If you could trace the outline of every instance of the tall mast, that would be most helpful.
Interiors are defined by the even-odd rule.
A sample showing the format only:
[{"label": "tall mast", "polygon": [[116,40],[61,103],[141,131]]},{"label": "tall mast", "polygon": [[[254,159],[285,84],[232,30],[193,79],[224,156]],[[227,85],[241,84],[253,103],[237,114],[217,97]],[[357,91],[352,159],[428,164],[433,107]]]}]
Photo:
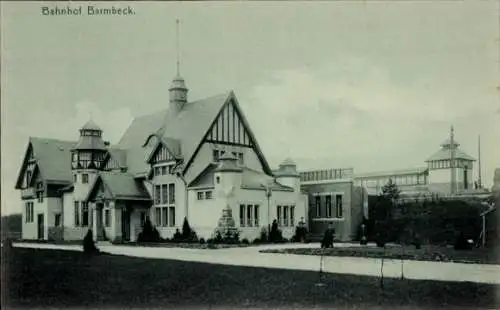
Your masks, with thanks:
[{"label": "tall mast", "polygon": [[452,127],[451,125],[450,136],[450,158],[451,176],[451,180],[450,184],[451,188],[451,194],[455,194],[455,189],[456,191],[455,185],[456,177],[456,173],[455,152],[454,131],[453,125]]},{"label": "tall mast", "polygon": [[179,52],[180,48],[179,41],[179,19],[176,19],[176,56],[177,62],[176,60],[177,72],[178,77],[180,74],[180,59]]},{"label": "tall mast", "polygon": [[481,167],[481,143],[480,134],[478,137],[478,187],[479,189],[482,188],[482,184]]}]

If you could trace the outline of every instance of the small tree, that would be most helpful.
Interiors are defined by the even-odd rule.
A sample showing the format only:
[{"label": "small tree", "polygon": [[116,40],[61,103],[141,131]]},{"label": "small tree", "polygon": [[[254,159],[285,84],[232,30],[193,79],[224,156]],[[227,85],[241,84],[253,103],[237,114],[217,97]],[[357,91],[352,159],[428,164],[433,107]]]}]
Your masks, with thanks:
[{"label": "small tree", "polygon": [[154,227],[149,218],[147,218],[144,224],[143,229],[141,233],[140,232],[137,240],[139,241],[137,242],[160,242],[161,239],[158,230]]},{"label": "small tree", "polygon": [[186,217],[185,216],[182,228],[182,241],[187,242],[196,242],[198,239],[196,233],[190,226],[188,221]]},{"label": "small tree", "polygon": [[394,208],[396,203],[400,196],[400,190],[397,186],[392,180],[393,179],[389,179],[388,183],[385,184],[382,188],[382,195],[389,203],[390,201],[390,208],[388,208],[387,216],[388,218],[392,218]]}]

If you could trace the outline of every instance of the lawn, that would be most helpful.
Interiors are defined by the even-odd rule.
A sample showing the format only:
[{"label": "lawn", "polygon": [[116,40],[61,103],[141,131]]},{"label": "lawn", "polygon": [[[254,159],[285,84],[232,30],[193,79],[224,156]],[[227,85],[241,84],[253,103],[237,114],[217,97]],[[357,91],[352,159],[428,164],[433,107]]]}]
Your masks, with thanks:
[{"label": "lawn", "polygon": [[263,253],[279,253],[286,254],[309,255],[340,256],[344,256],[376,258],[399,259],[426,261],[442,261],[466,263],[500,264],[500,256],[498,250],[482,248],[474,248],[470,250],[457,250],[442,246],[423,245],[421,249],[417,249],[413,246],[407,246],[402,249],[400,245],[388,246],[385,249],[370,245],[366,246],[337,247],[325,249],[317,248],[296,248],[284,249],[262,250]]},{"label": "lawn", "polygon": [[495,293],[500,292],[500,286],[470,283],[455,283],[428,281],[385,279],[383,292],[379,286],[379,279],[374,277],[327,274],[323,279],[324,286],[315,286],[319,279],[319,273],[313,272],[217,265],[179,261],[137,258],[104,254],[88,257],[80,252],[52,250],[14,248],[2,254],[2,306],[25,308],[30,307],[115,307],[207,308],[211,307],[234,308],[304,308],[321,307],[325,309],[340,308],[356,309],[371,308],[385,309],[389,308],[423,309],[441,307],[495,308]]}]

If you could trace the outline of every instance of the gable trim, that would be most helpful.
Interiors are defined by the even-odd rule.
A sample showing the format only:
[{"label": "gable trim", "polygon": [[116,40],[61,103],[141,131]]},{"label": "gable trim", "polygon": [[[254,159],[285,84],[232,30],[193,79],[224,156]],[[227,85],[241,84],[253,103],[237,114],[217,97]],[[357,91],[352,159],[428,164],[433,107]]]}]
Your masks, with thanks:
[{"label": "gable trim", "polygon": [[191,165],[202,146],[206,142],[207,138],[211,133],[212,129],[218,120],[219,117],[227,106],[233,103],[234,112],[237,114],[244,127],[247,131],[249,136],[250,147],[255,151],[265,173],[272,177],[272,171],[263,154],[249,125],[248,121],[242,112],[238,102],[235,95],[232,90],[226,99],[226,100],[217,113],[212,122],[206,131],[199,143],[193,154],[189,159],[182,172],[184,176]]},{"label": "gable trim", "polygon": [[102,177],[99,175],[98,175],[89,190],[87,195],[84,200],[86,202],[88,202],[92,196],[94,196],[96,189],[97,191],[97,185],[100,183],[98,182],[102,182],[103,185],[106,191],[107,190],[111,195],[112,199],[115,199],[115,196],[104,181]]},{"label": "gable trim", "polygon": [[[42,180],[44,179],[42,171],[42,169],[39,164],[39,163],[36,159],[36,155],[34,147],[30,137],[28,144],[26,148],[25,154],[23,158],[22,164],[18,174],[17,180],[15,185],[15,189],[21,189],[22,184],[24,176],[25,175],[28,164],[28,159],[30,152],[33,154],[33,158],[35,159],[35,164],[34,171],[37,170]],[[29,181],[31,184],[31,179]]]},{"label": "gable trim", "polygon": [[162,147],[165,147],[170,156],[175,160],[177,160],[178,159],[174,152],[170,149],[164,141],[160,138],[159,140],[153,149],[150,153],[146,161],[149,164],[151,164],[151,162],[156,154],[159,152]]}]

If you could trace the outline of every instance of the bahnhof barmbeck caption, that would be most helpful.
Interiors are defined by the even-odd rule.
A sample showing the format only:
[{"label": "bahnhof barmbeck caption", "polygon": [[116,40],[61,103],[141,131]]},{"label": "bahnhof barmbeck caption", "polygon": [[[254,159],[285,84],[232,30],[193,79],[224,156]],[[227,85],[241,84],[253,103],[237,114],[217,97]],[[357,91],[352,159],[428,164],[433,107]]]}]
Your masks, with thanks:
[{"label": "bahnhof barmbeck caption", "polygon": [[93,16],[109,15],[116,16],[124,16],[135,15],[135,12],[131,6],[117,6],[113,5],[109,6],[97,5],[71,5],[61,6],[55,5],[57,6],[42,6],[41,11],[42,15],[51,16],[86,16],[84,15]]}]

